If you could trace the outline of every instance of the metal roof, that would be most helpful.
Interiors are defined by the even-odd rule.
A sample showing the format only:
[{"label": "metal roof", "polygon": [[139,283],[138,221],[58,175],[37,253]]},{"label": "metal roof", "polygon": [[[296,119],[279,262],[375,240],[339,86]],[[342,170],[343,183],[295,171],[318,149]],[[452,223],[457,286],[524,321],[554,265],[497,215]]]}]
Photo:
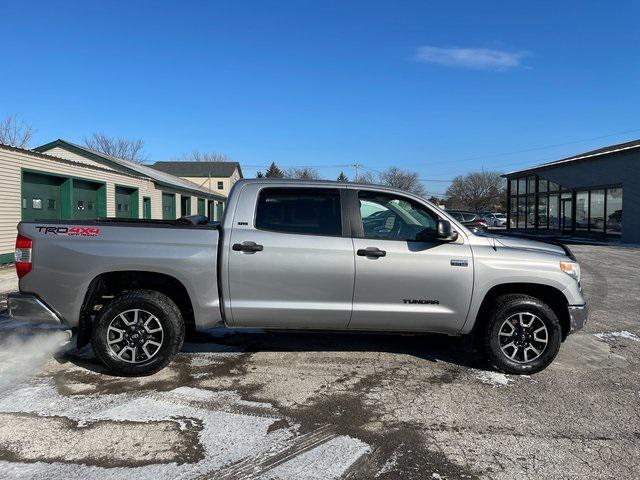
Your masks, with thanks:
[{"label": "metal roof", "polygon": [[590,159],[591,158],[615,153],[640,148],[640,139],[631,141],[599,148],[579,154],[550,162],[545,163],[525,169],[506,173],[502,176],[509,176],[526,173],[543,169],[561,164]]},{"label": "metal roof", "polygon": [[181,190],[185,190],[202,194],[222,201],[226,198],[194,183],[155,169],[149,166],[140,164],[96,151],[87,147],[75,144],[62,139],[57,140],[35,148],[33,150],[41,153],[56,147],[60,147],[91,159],[108,165],[117,170],[124,170],[128,172],[150,178],[157,184]]},{"label": "metal roof", "polygon": [[208,161],[203,162],[193,161],[160,161],[150,165],[152,168],[181,177],[231,177],[237,169],[242,179],[242,172],[238,162]]}]

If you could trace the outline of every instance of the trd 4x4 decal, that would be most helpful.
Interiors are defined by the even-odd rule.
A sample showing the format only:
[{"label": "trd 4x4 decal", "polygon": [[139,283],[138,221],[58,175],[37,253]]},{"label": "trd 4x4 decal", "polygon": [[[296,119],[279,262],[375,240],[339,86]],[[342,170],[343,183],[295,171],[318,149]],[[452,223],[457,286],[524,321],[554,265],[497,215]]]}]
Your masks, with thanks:
[{"label": "trd 4x4 decal", "polygon": [[91,237],[100,236],[100,228],[94,227],[66,227],[44,226],[36,226],[37,231],[46,235],[74,236]]}]

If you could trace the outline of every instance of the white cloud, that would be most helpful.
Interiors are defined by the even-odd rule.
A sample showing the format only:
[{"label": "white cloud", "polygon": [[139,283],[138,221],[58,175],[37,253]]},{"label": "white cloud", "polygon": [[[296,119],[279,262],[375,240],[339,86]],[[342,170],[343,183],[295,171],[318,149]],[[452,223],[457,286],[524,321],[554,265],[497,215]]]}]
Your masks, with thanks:
[{"label": "white cloud", "polygon": [[520,66],[522,60],[528,53],[524,51],[512,52],[483,48],[462,48],[450,47],[446,48],[430,46],[419,47],[414,59],[420,62],[436,64],[452,67],[502,71]]}]

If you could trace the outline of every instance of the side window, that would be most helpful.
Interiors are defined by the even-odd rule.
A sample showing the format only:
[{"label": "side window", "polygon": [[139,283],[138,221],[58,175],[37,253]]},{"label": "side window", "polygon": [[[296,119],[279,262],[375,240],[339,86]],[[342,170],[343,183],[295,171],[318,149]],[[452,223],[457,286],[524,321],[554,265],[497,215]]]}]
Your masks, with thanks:
[{"label": "side window", "polygon": [[255,223],[255,227],[259,229],[281,232],[330,236],[340,236],[342,232],[340,193],[338,189],[306,188],[266,188],[261,191],[258,198]]},{"label": "side window", "polygon": [[407,241],[416,241],[418,233],[426,231],[435,233],[437,229],[437,218],[425,207],[411,200],[391,194],[386,194],[361,190],[358,195],[365,238]]}]

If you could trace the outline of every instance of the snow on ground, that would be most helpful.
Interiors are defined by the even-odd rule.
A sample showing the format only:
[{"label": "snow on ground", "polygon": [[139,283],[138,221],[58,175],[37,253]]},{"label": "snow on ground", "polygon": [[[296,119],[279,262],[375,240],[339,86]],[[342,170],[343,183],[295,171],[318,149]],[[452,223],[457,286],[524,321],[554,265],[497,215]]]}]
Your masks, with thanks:
[{"label": "snow on ground", "polygon": [[481,382],[495,387],[508,386],[513,380],[506,375],[502,373],[489,371],[478,371],[476,378],[480,380]]},{"label": "snow on ground", "polygon": [[631,340],[636,342],[640,342],[640,337],[626,330],[618,331],[603,333],[599,333],[593,334],[598,338],[602,340],[617,338],[622,338]]}]

